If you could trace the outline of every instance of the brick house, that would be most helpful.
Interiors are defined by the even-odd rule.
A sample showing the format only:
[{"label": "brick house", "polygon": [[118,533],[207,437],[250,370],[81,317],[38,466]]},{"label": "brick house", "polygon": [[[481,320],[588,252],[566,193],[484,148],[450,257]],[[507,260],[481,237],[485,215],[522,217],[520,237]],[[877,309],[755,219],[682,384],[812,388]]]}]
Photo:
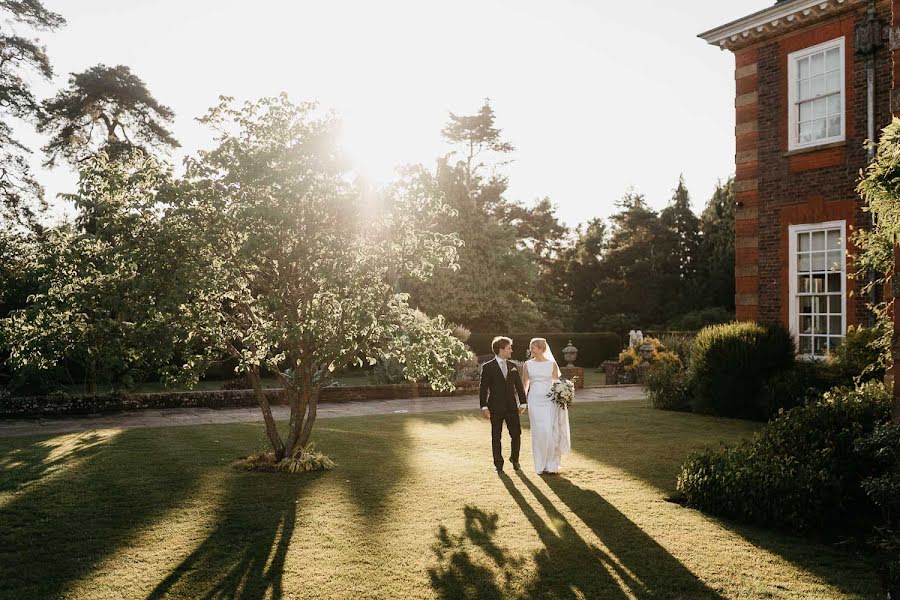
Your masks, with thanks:
[{"label": "brick house", "polygon": [[890,122],[895,75],[893,65],[892,25],[900,22],[900,0],[779,0],[774,5],[700,35],[702,39],[734,54],[736,89],[736,302],[738,319],[785,323],[795,335],[800,355],[821,356],[840,342],[850,324],[865,324],[870,318],[856,281],[847,276],[853,272],[849,234],[855,228],[866,228],[869,219],[855,190],[859,173],[870,157],[864,141],[874,138]]}]

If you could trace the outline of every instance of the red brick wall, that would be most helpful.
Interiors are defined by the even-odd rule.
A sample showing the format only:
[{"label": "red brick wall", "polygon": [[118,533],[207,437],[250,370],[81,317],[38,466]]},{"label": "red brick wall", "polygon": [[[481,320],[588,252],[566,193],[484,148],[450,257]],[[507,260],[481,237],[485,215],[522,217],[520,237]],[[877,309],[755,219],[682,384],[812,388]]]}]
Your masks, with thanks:
[{"label": "red brick wall", "polygon": [[[737,54],[738,94],[737,167],[736,275],[738,319],[788,323],[788,229],[790,225],[846,219],[849,229],[866,226],[868,217],[862,210],[855,188],[859,172],[866,164],[865,141],[867,126],[865,58],[854,53],[854,27],[866,18],[863,4],[846,16]],[[846,143],[840,146],[798,153],[788,153],[788,108],[787,56],[792,52],[836,38],[845,35],[846,105]],[[884,47],[876,57],[876,132],[890,121],[891,60],[889,49]],[[852,292],[848,300],[848,324],[860,323],[866,318],[866,307]],[[890,22],[890,3],[882,2],[878,7],[885,22]],[[741,67],[756,62],[756,73]],[[855,291],[856,283],[850,279],[847,290]],[[848,272],[852,272],[852,262],[848,260]]]}]

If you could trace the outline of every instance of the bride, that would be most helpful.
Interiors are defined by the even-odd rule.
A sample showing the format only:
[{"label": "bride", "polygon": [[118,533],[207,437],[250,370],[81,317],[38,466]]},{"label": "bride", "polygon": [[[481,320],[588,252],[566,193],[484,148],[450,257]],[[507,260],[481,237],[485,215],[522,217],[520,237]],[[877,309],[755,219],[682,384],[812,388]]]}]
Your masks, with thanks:
[{"label": "bride", "polygon": [[530,343],[530,351],[532,358],[526,362],[523,371],[523,384],[526,390],[531,432],[533,458],[536,473],[558,474],[562,455],[571,452],[571,446],[568,410],[560,408],[549,395],[552,382],[558,380],[560,376],[559,368],[544,338],[533,338]]}]

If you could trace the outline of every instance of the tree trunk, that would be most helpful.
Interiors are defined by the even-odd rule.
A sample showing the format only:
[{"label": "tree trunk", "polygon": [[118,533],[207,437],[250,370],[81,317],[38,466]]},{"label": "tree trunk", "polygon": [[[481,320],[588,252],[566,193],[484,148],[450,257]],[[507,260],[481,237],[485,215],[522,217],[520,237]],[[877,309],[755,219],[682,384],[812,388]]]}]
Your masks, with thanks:
[{"label": "tree trunk", "polygon": [[316,418],[319,395],[319,389],[314,389],[308,395],[308,404],[309,406],[307,418],[298,442],[301,448],[305,448],[308,444]]},{"label": "tree trunk", "polygon": [[893,271],[891,276],[892,304],[891,309],[893,317],[892,348],[893,393],[892,418],[894,424],[900,425],[900,312],[897,300],[900,295],[900,272],[898,268],[900,264],[900,247],[895,234],[893,242]]},{"label": "tree trunk", "polygon": [[258,367],[250,371],[248,371],[247,376],[253,387],[255,396],[263,414],[267,435],[274,450],[276,462],[280,461],[286,456],[286,450],[278,432],[276,424],[272,413],[270,404],[262,389]]},{"label": "tree trunk", "polygon": [[[288,452],[293,454],[298,446],[303,449],[306,444],[301,438],[302,432],[306,430],[309,420],[307,414],[307,410],[310,405],[310,394],[312,387],[312,376],[305,364],[300,370],[300,380],[294,379],[294,399],[296,402],[296,408],[297,418],[292,420],[287,446]],[[292,413],[296,409],[292,405]]]}]

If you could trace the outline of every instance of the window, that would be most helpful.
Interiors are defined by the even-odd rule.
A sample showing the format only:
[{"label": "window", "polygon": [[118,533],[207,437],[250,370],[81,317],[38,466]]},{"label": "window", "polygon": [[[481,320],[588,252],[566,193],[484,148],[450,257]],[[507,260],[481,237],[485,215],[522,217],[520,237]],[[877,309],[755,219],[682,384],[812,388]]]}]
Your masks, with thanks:
[{"label": "window", "polygon": [[845,110],[844,37],[790,54],[788,58],[789,93],[789,149],[793,150],[845,140]]},{"label": "window", "polygon": [[841,343],[846,332],[846,295],[845,291],[846,253],[846,223],[842,221],[818,224],[791,226],[789,230],[791,326],[792,333],[797,337],[799,355],[811,358],[821,358]]}]

